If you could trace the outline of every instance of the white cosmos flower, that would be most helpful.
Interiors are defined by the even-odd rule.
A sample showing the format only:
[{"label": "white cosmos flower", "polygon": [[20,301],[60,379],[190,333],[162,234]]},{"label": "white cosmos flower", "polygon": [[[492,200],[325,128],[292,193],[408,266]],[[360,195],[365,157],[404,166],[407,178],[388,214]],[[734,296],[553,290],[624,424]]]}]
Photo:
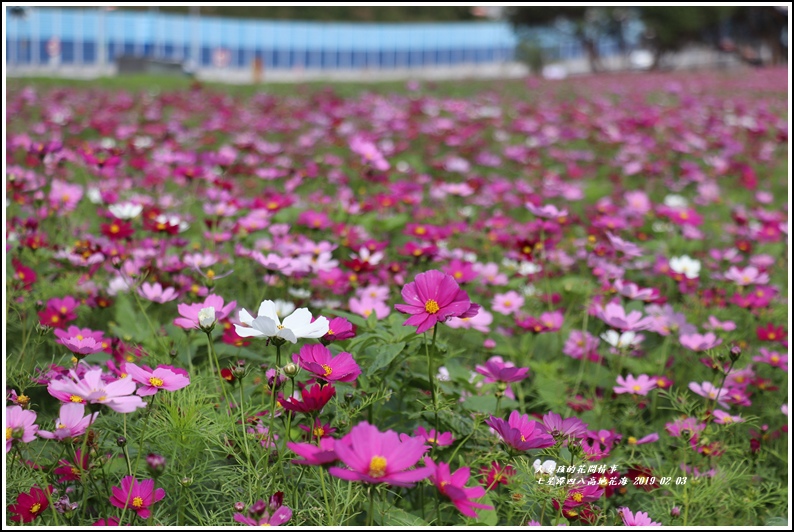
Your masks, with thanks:
[{"label": "white cosmos flower", "polygon": [[211,307],[206,307],[199,310],[198,315],[199,324],[201,328],[208,328],[215,324],[216,320],[215,311],[215,307],[209,306]]},{"label": "white cosmos flower", "polygon": [[631,346],[635,339],[636,335],[633,331],[628,331],[621,334],[613,330],[609,330],[599,336],[613,347],[622,348]]},{"label": "white cosmos flower", "polygon": [[673,194],[669,194],[664,198],[663,203],[667,206],[673,208],[680,208],[688,206],[688,201],[682,196]]},{"label": "white cosmos flower", "polygon": [[670,259],[669,264],[670,269],[676,273],[683,274],[689,279],[698,278],[701,267],[700,261],[695,260],[686,255],[679,257],[674,257]]},{"label": "white cosmos flower", "polygon": [[266,300],[261,303],[258,311],[258,315],[255,319],[243,308],[239,313],[239,320],[243,325],[235,325],[236,333],[241,337],[274,337],[289,341],[295,344],[299,338],[320,338],[329,331],[329,321],[324,317],[318,317],[313,323],[310,311],[304,307],[296,310],[282,321],[278,317],[276,305],[272,300]]},{"label": "white cosmos flower", "polygon": [[279,318],[282,318],[292,313],[296,308],[295,304],[289,301],[279,300],[275,300],[274,302],[276,310],[276,313]]},{"label": "white cosmos flower", "polygon": [[557,465],[555,461],[551,460],[547,460],[542,463],[540,459],[536,459],[533,465],[534,470],[537,475],[539,473],[551,475],[556,471]]},{"label": "white cosmos flower", "polygon": [[143,207],[140,205],[128,202],[115,204],[108,207],[109,211],[117,218],[122,220],[126,220],[136,218],[142,211]]}]

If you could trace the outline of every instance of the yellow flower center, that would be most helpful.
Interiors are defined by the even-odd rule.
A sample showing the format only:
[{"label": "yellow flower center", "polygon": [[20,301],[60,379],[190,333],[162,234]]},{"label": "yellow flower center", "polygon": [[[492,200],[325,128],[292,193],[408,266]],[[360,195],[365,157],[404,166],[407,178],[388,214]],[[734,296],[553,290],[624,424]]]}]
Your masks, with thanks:
[{"label": "yellow flower center", "polygon": [[372,312],[372,310],[370,309],[365,309],[363,312],[363,315],[364,313],[365,317],[369,317],[369,316]]},{"label": "yellow flower center", "polygon": [[446,486],[451,482],[448,481],[442,481],[440,484],[440,490],[443,494],[445,491]]},{"label": "yellow flower center", "polygon": [[641,390],[641,386],[637,385],[634,385],[632,388],[633,391],[637,392]]},{"label": "yellow flower center", "polygon": [[572,497],[573,500],[578,503],[581,503],[584,497],[582,493],[578,492],[574,492],[571,497]]},{"label": "yellow flower center", "polygon": [[62,429],[67,427],[63,424],[63,423],[59,423],[57,426],[57,429]]},{"label": "yellow flower center", "polygon": [[508,308],[512,306],[512,302],[508,300],[503,302],[503,306]]},{"label": "yellow flower center", "polygon": [[110,227],[110,231],[112,234],[116,234],[119,233],[120,229],[120,227],[116,224],[112,224]]},{"label": "yellow flower center", "polygon": [[635,437],[631,436],[628,439],[628,443],[631,445],[635,445],[637,444],[637,440]]},{"label": "yellow flower center", "polygon": [[723,418],[723,422],[726,424],[733,422],[733,420],[730,416],[726,416]]},{"label": "yellow flower center", "polygon": [[267,522],[263,522],[258,526],[267,527],[271,526],[271,524]]},{"label": "yellow flower center", "polygon": [[666,382],[662,379],[657,379],[657,381],[656,382],[658,387],[664,387],[665,383]]},{"label": "yellow flower center", "polygon": [[27,405],[30,399],[29,397],[23,394],[17,397],[17,402],[20,406],[24,406]]},{"label": "yellow flower center", "polygon": [[386,475],[386,471],[387,461],[385,457],[376,455],[372,458],[369,466],[368,475],[373,478],[380,478]]},{"label": "yellow flower center", "polygon": [[774,332],[769,332],[768,335],[767,334],[769,340],[771,340],[775,339],[776,336]]},{"label": "yellow flower center", "polygon": [[458,279],[462,278],[463,274],[462,272],[458,271],[456,271],[453,276],[457,279]]},{"label": "yellow flower center", "polygon": [[322,367],[324,370],[324,376],[327,377],[331,375],[332,373],[332,369],[330,366],[323,364]]},{"label": "yellow flower center", "polygon": [[155,377],[150,377],[149,382],[152,386],[159,387],[163,385],[163,380],[159,378]]},{"label": "yellow flower center", "polygon": [[70,398],[70,402],[77,403],[82,403],[83,401],[83,399],[79,396],[75,395],[71,395]]},{"label": "yellow flower center", "polygon": [[426,311],[430,314],[434,314],[438,312],[440,308],[438,304],[435,300],[431,299],[430,299],[426,302],[425,307]]},{"label": "yellow flower center", "polygon": [[76,466],[72,466],[70,469],[71,473],[76,476],[78,477],[80,476],[80,472],[79,470]]},{"label": "yellow flower center", "polygon": [[11,427],[7,427],[6,430],[6,440],[10,440],[12,437],[13,430]]},{"label": "yellow flower center", "polygon": [[134,497],[132,501],[132,506],[135,508],[141,508],[143,505],[143,499],[140,497]]},{"label": "yellow flower center", "polygon": [[213,279],[214,278],[216,274],[215,273],[212,269],[209,269],[206,274],[209,279]]},{"label": "yellow flower center", "polygon": [[284,326],[282,325],[277,325],[277,329],[280,330],[284,329]]},{"label": "yellow flower center", "polygon": [[313,435],[318,438],[324,437],[325,433],[325,432],[323,428],[321,427],[315,427],[313,431]]},{"label": "yellow flower center", "polygon": [[328,336],[331,336],[335,334],[333,330],[329,328],[328,332],[327,333]]},{"label": "yellow flower center", "polygon": [[31,506],[30,510],[30,514],[35,514],[39,512],[41,508],[41,506],[39,503],[35,503]]},{"label": "yellow flower center", "polygon": [[415,234],[419,235],[423,235],[426,234],[427,230],[423,227],[420,226],[415,229]]},{"label": "yellow flower center", "polygon": [[780,357],[777,355],[772,355],[770,358],[771,362],[775,363],[776,364],[780,361]]},{"label": "yellow flower center", "polygon": [[77,340],[83,340],[84,338],[84,336],[80,334],[79,333],[76,337]]}]

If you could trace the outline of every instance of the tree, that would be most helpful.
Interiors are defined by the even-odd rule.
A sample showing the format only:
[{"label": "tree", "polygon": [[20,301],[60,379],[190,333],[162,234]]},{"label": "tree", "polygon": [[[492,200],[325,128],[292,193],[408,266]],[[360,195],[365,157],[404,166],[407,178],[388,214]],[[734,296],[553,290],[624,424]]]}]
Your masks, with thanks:
[{"label": "tree", "polygon": [[646,28],[646,37],[654,55],[653,68],[658,68],[664,55],[681,49],[686,45],[694,42],[709,43],[715,46],[719,44],[721,27],[738,8],[731,6],[708,6],[704,7],[686,6],[681,7],[661,6],[646,6],[638,8],[640,18]]}]

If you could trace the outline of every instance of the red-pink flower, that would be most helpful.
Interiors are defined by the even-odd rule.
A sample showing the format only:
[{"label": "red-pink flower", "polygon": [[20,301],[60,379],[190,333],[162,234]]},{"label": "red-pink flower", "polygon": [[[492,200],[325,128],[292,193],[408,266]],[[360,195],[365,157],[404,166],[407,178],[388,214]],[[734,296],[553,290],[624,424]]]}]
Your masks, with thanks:
[{"label": "red-pink flower", "polygon": [[407,470],[417,463],[428,449],[421,438],[406,438],[401,440],[398,434],[390,429],[383,434],[374,426],[366,422],[361,422],[335,444],[335,450],[339,458],[349,469],[338,467],[330,467],[329,473],[345,480],[372,483],[385,483],[396,486],[411,487],[417,482],[431,475],[433,470],[429,467]]},{"label": "red-pink flower", "polygon": [[[45,491],[34,485],[28,493],[20,493],[17,497],[17,503],[7,507],[12,514],[10,520],[14,522],[18,522],[27,523],[32,521],[40,515],[49,505]],[[52,493],[52,487],[48,485],[47,491]]]},{"label": "red-pink flower", "polygon": [[133,381],[143,385],[137,389],[136,394],[140,396],[146,396],[153,395],[162,389],[169,391],[173,391],[181,389],[189,385],[190,381],[187,371],[180,368],[175,368],[171,366],[162,365],[153,370],[147,366],[139,367],[137,365],[127,362],[125,368],[126,372],[132,377]]},{"label": "red-pink flower", "polygon": [[113,486],[111,490],[112,494],[109,500],[112,505],[122,509],[129,508],[136,512],[139,517],[146,519],[150,516],[150,512],[149,507],[165,497],[165,490],[161,488],[154,489],[155,484],[153,479],[147,479],[139,482],[132,476],[126,476],[121,481],[121,488]]},{"label": "red-pink flower", "polygon": [[492,416],[485,423],[497,432],[502,438],[505,444],[519,451],[526,451],[532,449],[538,449],[550,447],[554,445],[555,441],[541,422],[535,421],[530,421],[527,414],[522,415],[517,411],[512,411],[507,421],[506,420]]},{"label": "red-pink flower", "polygon": [[461,468],[451,474],[449,464],[441,462],[436,464],[429,458],[425,458],[425,464],[433,471],[429,478],[432,483],[439,489],[440,493],[448,497],[458,510],[464,515],[474,518],[478,518],[475,508],[480,509],[493,510],[493,506],[473,502],[473,500],[483,497],[487,491],[481,486],[466,488],[465,486],[470,476],[470,468]]},{"label": "red-pink flower", "polygon": [[304,460],[292,460],[293,464],[310,465],[320,465],[334,462],[338,459],[335,450],[335,439],[328,437],[326,438],[320,438],[318,445],[311,443],[307,443],[287,442],[287,447],[299,456]]},{"label": "red-pink flower", "polygon": [[488,359],[485,365],[476,365],[475,369],[479,373],[485,376],[486,383],[498,382],[509,383],[521,381],[528,375],[529,368],[519,368],[510,362],[504,362],[500,356],[495,356]]},{"label": "red-pink flower", "polygon": [[436,323],[443,322],[452,317],[474,317],[479,309],[479,305],[471,303],[468,294],[461,289],[453,277],[436,270],[431,270],[417,275],[414,282],[410,282],[403,287],[402,294],[406,304],[396,304],[395,308],[399,311],[412,316],[402,324],[408,326],[417,326],[417,333],[420,334],[433,327]]}]

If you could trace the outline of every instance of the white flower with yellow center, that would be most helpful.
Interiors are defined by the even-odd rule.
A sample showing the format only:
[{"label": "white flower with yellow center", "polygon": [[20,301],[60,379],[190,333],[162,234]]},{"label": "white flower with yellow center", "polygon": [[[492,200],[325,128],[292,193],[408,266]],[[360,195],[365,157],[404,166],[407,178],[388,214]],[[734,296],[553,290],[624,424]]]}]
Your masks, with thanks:
[{"label": "white flower with yellow center", "polygon": [[701,267],[700,261],[695,260],[686,255],[683,256],[670,258],[669,266],[672,271],[676,273],[685,275],[689,279],[698,278]]},{"label": "white flower with yellow center", "polygon": [[299,338],[319,338],[325,335],[329,329],[329,321],[324,317],[318,317],[313,323],[310,311],[304,307],[298,309],[281,321],[277,312],[276,304],[270,300],[264,300],[259,308],[257,317],[253,318],[245,309],[239,311],[239,320],[242,325],[235,324],[236,333],[241,337],[258,337],[279,338],[295,344]]}]

